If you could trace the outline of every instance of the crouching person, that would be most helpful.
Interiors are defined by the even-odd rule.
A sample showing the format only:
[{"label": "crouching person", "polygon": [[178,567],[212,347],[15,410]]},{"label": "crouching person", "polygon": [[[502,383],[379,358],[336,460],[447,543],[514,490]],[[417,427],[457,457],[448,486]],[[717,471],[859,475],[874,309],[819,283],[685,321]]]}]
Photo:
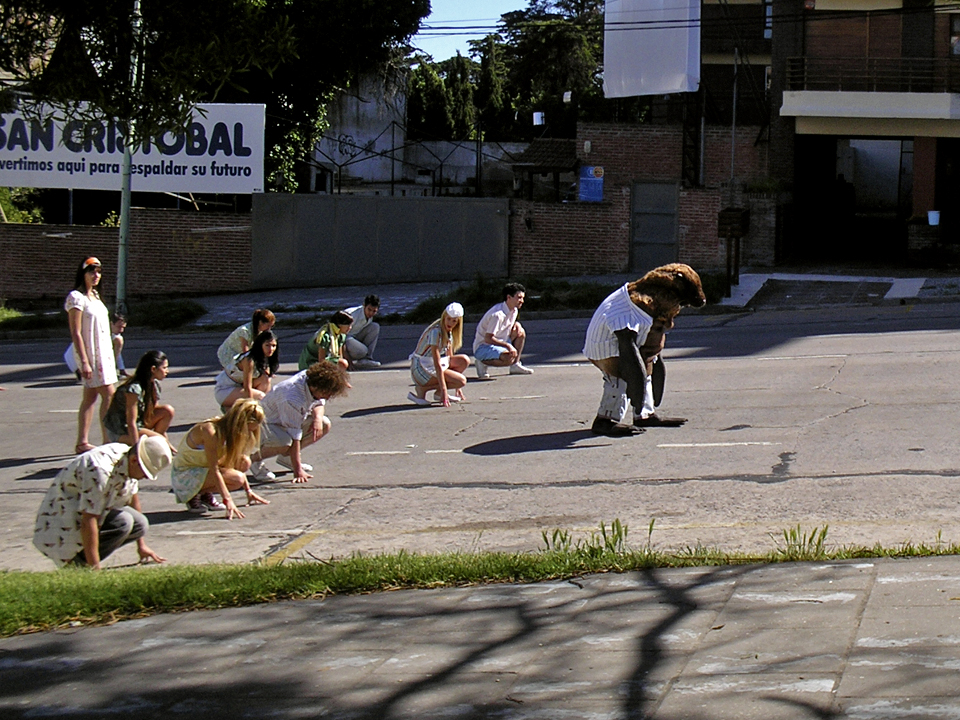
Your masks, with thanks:
[{"label": "crouching person", "polygon": [[120,443],[111,443],[80,454],[58,474],[45,496],[37,515],[34,538],[34,546],[58,565],[72,564],[100,569],[102,560],[123,545],[136,540],[140,561],[166,561],[146,545],[145,537],[149,524],[142,512],[138,492],[140,480],[152,480],[171,463],[171,449],[165,438],[158,436],[141,436],[133,447]]},{"label": "crouching person", "polygon": [[[256,400],[248,398],[235,402],[225,414],[194,425],[183,439],[172,465],[171,484],[178,501],[184,503],[191,513],[204,514],[209,510],[225,510],[227,520],[245,517],[233,501],[231,491],[244,489],[248,505],[270,503],[252,491],[245,474],[252,464],[248,455],[259,449],[261,427],[265,418],[263,410]],[[217,500],[215,493],[219,493],[221,500]]]},{"label": "crouching person", "polygon": [[265,468],[264,460],[277,455],[279,465],[293,470],[293,483],[303,483],[311,479],[312,466],[302,462],[302,449],[326,436],[332,424],[325,414],[326,400],[345,394],[350,387],[348,374],[342,365],[321,360],[290,378],[279,383],[261,400],[266,420],[261,436],[260,454],[254,457],[251,472],[257,480],[272,480],[276,477]]}]

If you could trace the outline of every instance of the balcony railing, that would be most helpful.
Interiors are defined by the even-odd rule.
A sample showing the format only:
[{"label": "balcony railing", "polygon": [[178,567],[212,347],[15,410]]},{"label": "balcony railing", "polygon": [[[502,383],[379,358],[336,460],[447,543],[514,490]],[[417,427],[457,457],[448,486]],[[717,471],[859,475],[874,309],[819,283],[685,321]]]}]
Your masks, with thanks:
[{"label": "balcony railing", "polygon": [[801,58],[787,59],[787,89],[795,91],[882,92],[918,93],[960,93],[960,58]]}]

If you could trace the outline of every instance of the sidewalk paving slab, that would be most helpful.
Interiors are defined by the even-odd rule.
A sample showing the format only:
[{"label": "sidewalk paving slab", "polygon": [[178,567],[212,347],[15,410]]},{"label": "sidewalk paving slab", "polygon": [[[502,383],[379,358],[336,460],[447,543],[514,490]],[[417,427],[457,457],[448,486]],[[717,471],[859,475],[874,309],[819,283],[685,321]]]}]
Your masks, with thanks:
[{"label": "sidewalk paving slab", "polygon": [[956,683],[960,604],[960,557],[941,557],[652,570],[591,576],[542,583],[399,591],[149,617],[102,627],[78,628],[0,639],[0,717],[11,718],[62,716],[164,718],[201,714],[204,718],[580,718],[684,720],[834,718],[960,718],[960,692]]}]

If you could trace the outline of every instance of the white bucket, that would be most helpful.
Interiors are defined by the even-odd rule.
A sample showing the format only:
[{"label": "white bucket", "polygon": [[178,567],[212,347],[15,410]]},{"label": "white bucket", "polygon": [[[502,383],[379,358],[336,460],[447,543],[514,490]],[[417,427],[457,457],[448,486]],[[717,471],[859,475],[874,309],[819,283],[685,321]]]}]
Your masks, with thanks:
[{"label": "white bucket", "polygon": [[940,219],[940,211],[930,210],[932,211],[928,211],[928,224],[931,226],[938,226]]}]

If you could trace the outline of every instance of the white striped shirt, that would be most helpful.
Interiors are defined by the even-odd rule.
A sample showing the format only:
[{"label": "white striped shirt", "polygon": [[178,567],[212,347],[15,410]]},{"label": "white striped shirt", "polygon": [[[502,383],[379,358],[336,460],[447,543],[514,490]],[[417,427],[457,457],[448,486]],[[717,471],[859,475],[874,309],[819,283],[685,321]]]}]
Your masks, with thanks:
[{"label": "white striped shirt", "polygon": [[630,300],[627,283],[606,298],[596,310],[588,326],[583,353],[588,359],[597,360],[619,356],[619,346],[617,338],[614,334],[617,330],[628,329],[637,333],[637,346],[642,345],[653,323],[652,318]]},{"label": "white striped shirt", "polygon": [[296,440],[300,440],[302,436],[302,425],[315,406],[325,404],[325,400],[315,400],[307,384],[306,371],[301,371],[295,375],[275,385],[264,397],[260,402],[264,410],[267,423],[281,426]]}]

